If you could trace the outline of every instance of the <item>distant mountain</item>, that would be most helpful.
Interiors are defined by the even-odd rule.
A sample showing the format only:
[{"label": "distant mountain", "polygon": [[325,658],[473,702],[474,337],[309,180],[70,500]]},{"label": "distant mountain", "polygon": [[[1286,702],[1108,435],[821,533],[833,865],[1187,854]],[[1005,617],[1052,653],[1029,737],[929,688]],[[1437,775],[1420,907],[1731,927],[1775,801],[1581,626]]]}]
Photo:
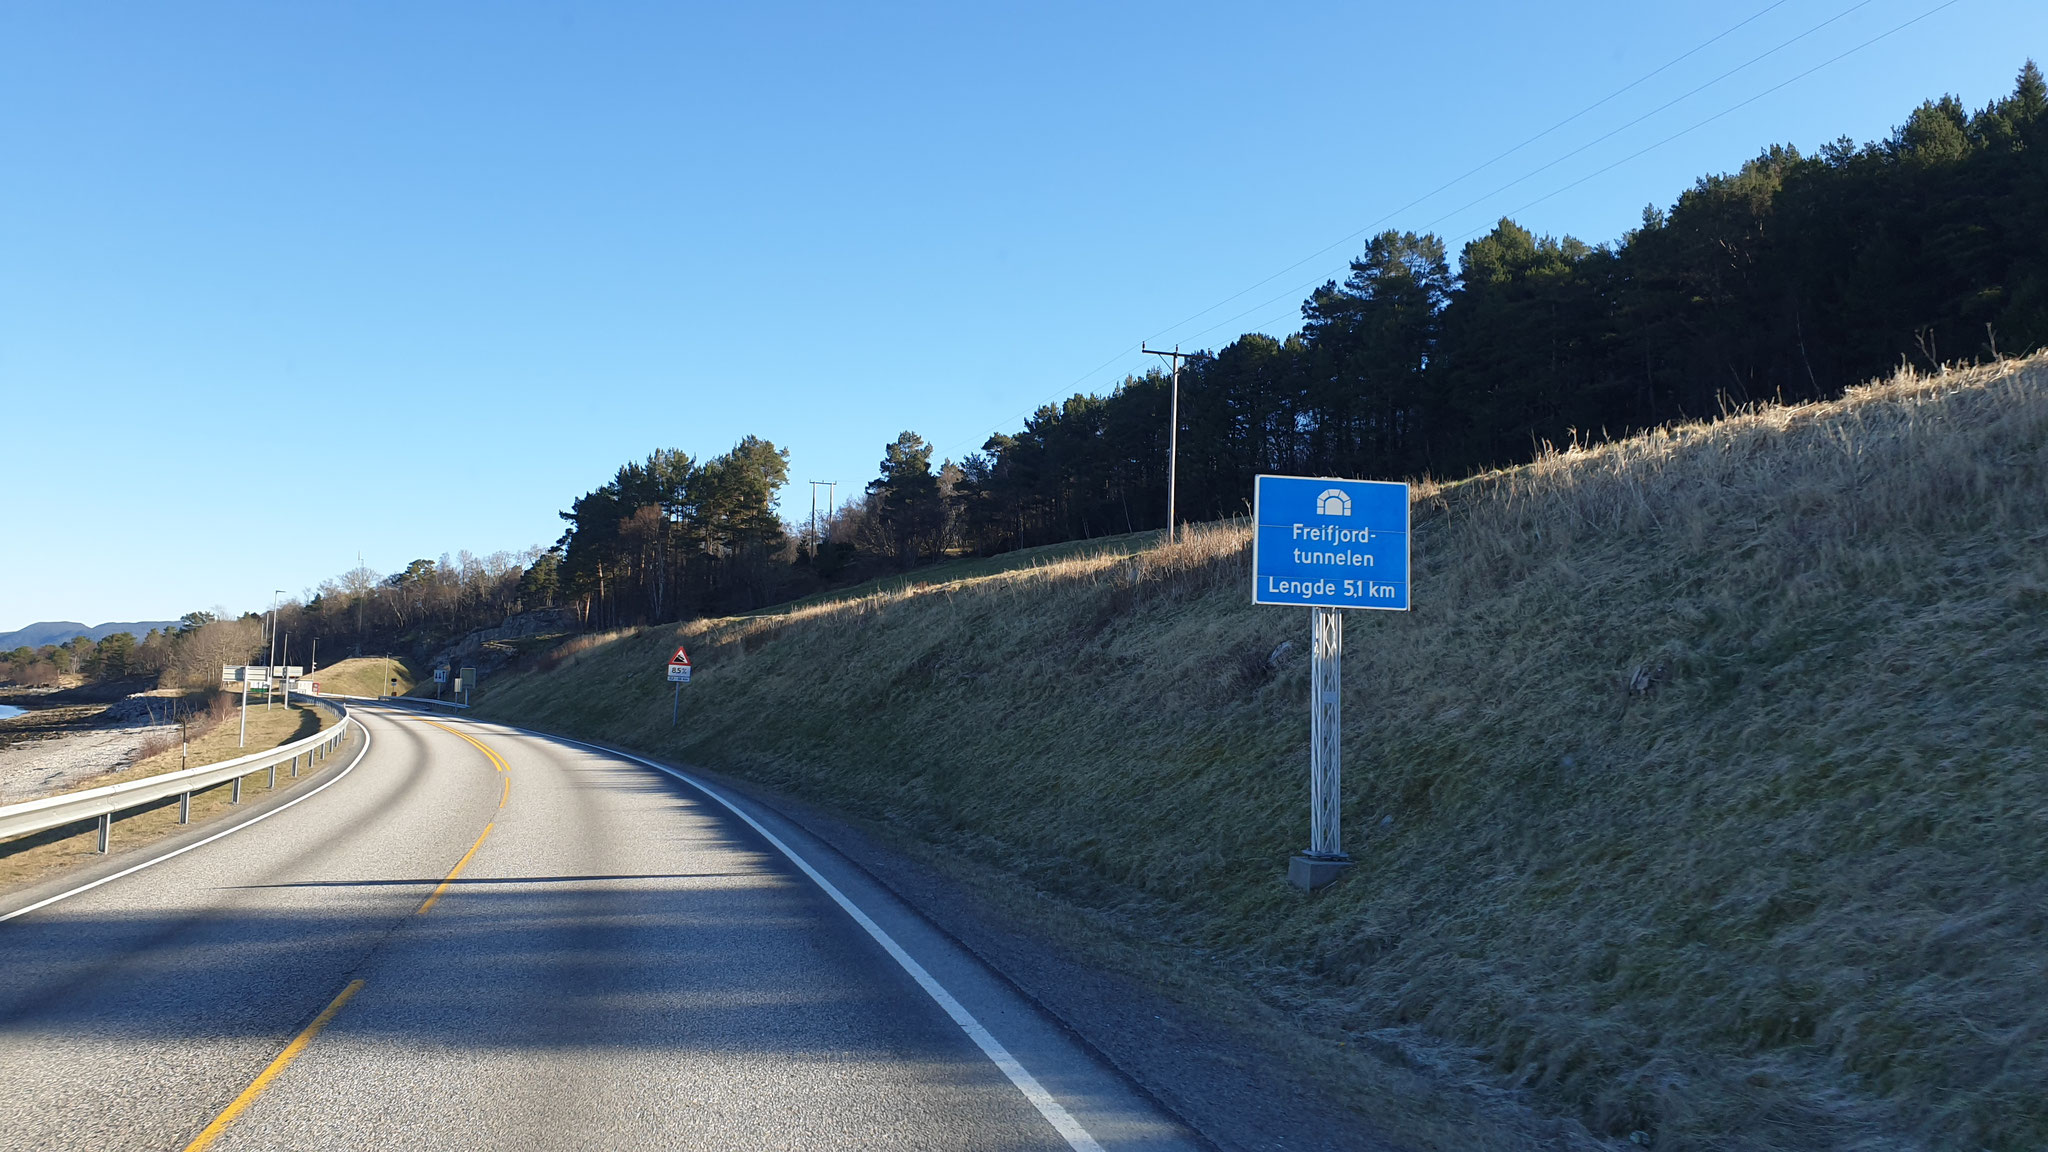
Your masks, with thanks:
[{"label": "distant mountain", "polygon": [[178,621],[113,622],[90,626],[73,622],[44,622],[32,624],[12,632],[0,633],[0,653],[22,646],[34,648],[49,644],[62,644],[82,634],[96,641],[114,633],[125,631],[131,633],[140,641],[151,629],[165,629],[177,627]]}]

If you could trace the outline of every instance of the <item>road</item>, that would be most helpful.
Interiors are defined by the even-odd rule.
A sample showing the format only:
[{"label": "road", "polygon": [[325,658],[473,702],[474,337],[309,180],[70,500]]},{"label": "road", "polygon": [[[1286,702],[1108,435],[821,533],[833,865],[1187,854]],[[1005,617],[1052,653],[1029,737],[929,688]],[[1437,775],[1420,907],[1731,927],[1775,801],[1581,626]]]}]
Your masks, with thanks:
[{"label": "road", "polygon": [[[1202,1145],[1004,983],[850,865],[773,814],[734,799],[752,824],[689,783],[613,753],[458,718],[356,708],[369,740],[361,758],[338,757],[322,790],[202,847],[0,923],[0,1147],[30,1149],[644,1149],[1177,1149]],[[75,877],[0,899],[2,916],[93,877]],[[173,843],[107,862],[104,874],[165,853]]]}]

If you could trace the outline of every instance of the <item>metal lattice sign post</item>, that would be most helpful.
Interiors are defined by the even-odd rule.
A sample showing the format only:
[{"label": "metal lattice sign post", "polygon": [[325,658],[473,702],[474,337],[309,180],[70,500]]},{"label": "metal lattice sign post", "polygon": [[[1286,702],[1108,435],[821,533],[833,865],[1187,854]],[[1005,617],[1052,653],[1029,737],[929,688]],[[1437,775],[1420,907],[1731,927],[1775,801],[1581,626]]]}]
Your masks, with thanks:
[{"label": "metal lattice sign post", "polygon": [[1341,842],[1341,669],[1344,609],[1408,610],[1409,606],[1409,489],[1404,483],[1261,475],[1256,477],[1254,499],[1253,600],[1255,604],[1308,606],[1311,610],[1310,845],[1290,861],[1289,881],[1309,891],[1330,883],[1350,864]]}]

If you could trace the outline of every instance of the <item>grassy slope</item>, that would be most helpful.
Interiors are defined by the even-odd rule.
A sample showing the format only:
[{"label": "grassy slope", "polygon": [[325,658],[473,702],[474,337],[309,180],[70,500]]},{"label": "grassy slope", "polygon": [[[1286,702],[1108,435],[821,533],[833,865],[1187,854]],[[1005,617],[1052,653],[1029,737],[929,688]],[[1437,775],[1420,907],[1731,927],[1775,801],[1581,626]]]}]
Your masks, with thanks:
[{"label": "grassy slope", "polygon": [[[377,696],[387,694],[379,688],[385,677],[387,664],[383,657],[359,657],[341,660],[322,667],[307,677],[318,684],[323,695]],[[394,657],[389,660],[389,675],[398,679],[398,694],[404,694],[411,691],[417,682],[414,672],[404,660]]]},{"label": "grassy slope", "polygon": [[903,573],[891,574],[744,614],[741,618],[786,615],[822,605],[854,601],[876,596],[963,582],[1026,568],[1035,568],[1079,558],[1126,556],[1155,546],[1163,537],[1162,529],[1073,541],[1022,549],[990,557],[972,556],[946,560]]},{"label": "grassy slope", "polygon": [[[483,703],[488,712],[668,753],[802,794],[1014,875],[1018,892],[1046,891],[1258,989],[1312,1031],[1413,1025],[1482,1054],[1467,1072],[1525,1088],[1551,1109],[1664,1148],[2041,1147],[2048,1144],[2048,780],[2041,668],[2048,644],[2048,357],[2021,365],[1874,385],[1833,404],[1774,409],[1552,458],[1446,489],[1418,489],[1414,613],[1354,615],[1346,671],[1346,841],[1361,867],[1315,899],[1285,887],[1282,862],[1305,841],[1306,660],[1267,665],[1281,640],[1306,646],[1306,612],[1249,605],[1246,533],[1219,526],[1181,545],[819,605],[792,614],[622,633],[546,673],[502,680]],[[700,672],[673,734],[659,664],[681,636]]]}]

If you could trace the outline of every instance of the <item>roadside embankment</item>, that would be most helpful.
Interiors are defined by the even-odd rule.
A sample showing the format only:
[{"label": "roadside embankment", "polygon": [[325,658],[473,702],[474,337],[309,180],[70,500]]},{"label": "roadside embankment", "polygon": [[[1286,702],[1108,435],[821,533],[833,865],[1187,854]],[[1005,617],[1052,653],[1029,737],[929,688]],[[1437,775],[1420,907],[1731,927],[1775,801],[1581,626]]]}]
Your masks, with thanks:
[{"label": "roadside embankment", "polygon": [[[1312,898],[1285,886],[1284,863],[1306,838],[1307,612],[1250,605],[1247,531],[1222,525],[1132,557],[1100,556],[751,618],[639,630],[490,686],[478,712],[691,761],[831,808],[956,871],[1084,953],[1299,1043],[1311,1084],[1410,1146],[1484,1147],[1426,1106],[1385,1093],[1387,1062],[1423,1071],[1453,1099],[1511,1096],[1609,1139],[1670,1148],[2042,1148],[2048,1138],[2048,725],[2048,356],[1870,385],[1832,403],[1756,409],[1416,492],[1413,613],[1352,615],[1345,648],[1345,821],[1353,874]],[[675,728],[660,665],[684,641],[697,665]]]}]

